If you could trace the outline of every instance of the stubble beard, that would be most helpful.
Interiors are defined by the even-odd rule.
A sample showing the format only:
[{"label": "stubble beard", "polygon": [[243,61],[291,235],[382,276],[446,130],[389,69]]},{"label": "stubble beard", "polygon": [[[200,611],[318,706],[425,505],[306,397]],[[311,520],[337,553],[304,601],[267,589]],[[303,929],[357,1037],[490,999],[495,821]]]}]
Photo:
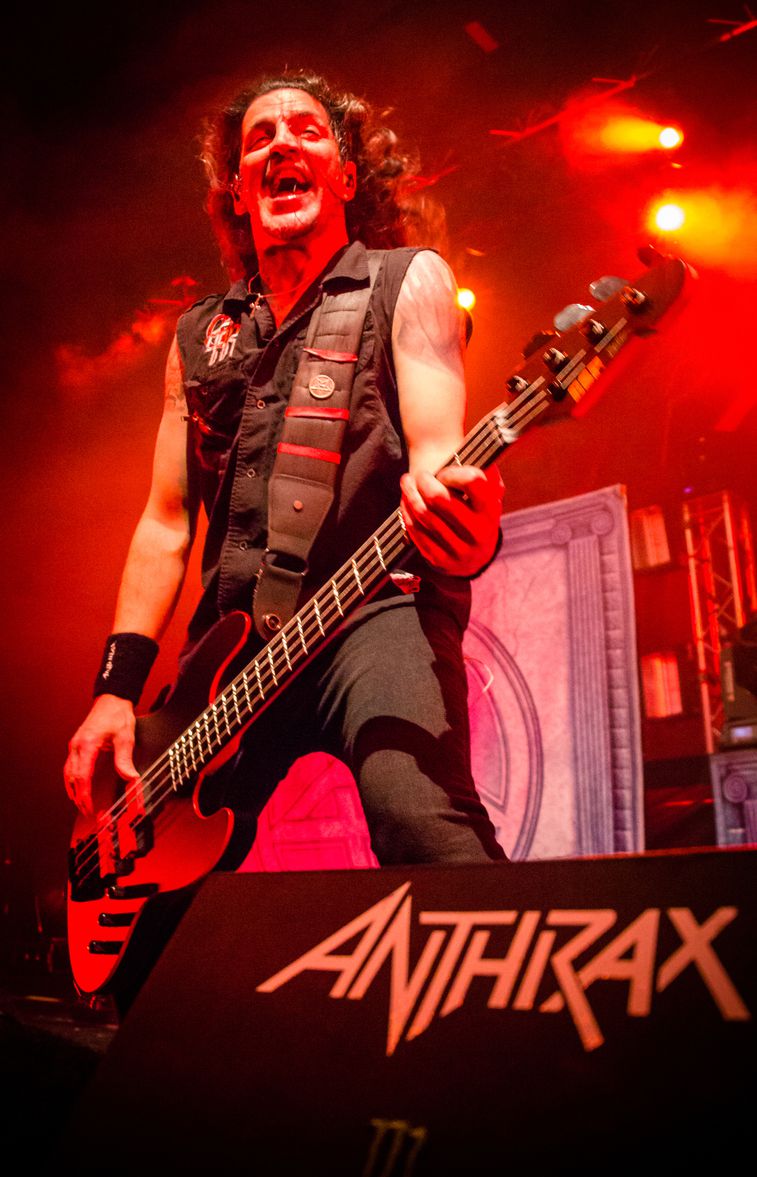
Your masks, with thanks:
[{"label": "stubble beard", "polygon": [[301,209],[278,215],[265,212],[261,215],[261,227],[270,238],[282,243],[297,240],[308,234],[315,228],[318,218],[318,210],[314,209],[306,210]]}]

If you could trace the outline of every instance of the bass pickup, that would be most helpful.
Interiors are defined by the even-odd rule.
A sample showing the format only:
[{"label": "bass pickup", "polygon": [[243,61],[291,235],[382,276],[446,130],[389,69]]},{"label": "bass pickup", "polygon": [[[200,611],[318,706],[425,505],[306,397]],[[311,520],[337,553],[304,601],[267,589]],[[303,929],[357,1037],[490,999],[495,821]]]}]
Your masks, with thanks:
[{"label": "bass pickup", "polygon": [[111,941],[91,940],[88,945],[88,952],[94,955],[118,955],[121,951],[123,947],[124,941]]},{"label": "bass pickup", "polygon": [[155,883],[124,885],[113,884],[107,887],[106,892],[108,898],[115,900],[144,899],[151,896],[158,892],[159,888],[159,884]]},{"label": "bass pickup", "polygon": [[129,927],[133,922],[137,913],[133,912],[101,912],[98,916],[97,922],[100,927],[106,927],[110,928],[121,927]]}]

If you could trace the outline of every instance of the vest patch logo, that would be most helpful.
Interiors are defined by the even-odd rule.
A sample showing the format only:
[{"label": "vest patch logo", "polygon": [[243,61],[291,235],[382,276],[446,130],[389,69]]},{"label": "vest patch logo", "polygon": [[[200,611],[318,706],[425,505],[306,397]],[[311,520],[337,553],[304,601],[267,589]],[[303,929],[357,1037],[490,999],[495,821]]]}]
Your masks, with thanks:
[{"label": "vest patch logo", "polygon": [[241,325],[225,314],[217,314],[210,322],[205,333],[204,350],[209,356],[208,365],[212,367],[230,357],[233,353]]},{"label": "vest patch logo", "polygon": [[[750,1013],[711,944],[715,937],[739,916],[737,907],[718,906],[701,925],[688,907],[647,908],[598,949],[594,947],[618,922],[618,913],[611,908],[530,910],[420,911],[414,916],[409,881],[256,987],[258,992],[270,994],[306,971],[336,973],[329,997],[356,1000],[363,998],[384,964],[389,961],[389,1001],[386,1054],[391,1055],[402,1040],[412,1040],[428,1029],[437,1015],[442,1017],[463,1006],[474,978],[489,978],[491,985],[486,1008],[570,1015],[585,1052],[598,1048],[606,1041],[586,993],[595,981],[627,984],[626,1013],[632,1017],[649,1017],[654,995],[664,992],[685,972],[694,971],[725,1021],[749,1021]],[[658,960],[658,942],[661,925],[674,931],[677,943],[666,959]],[[493,932],[511,927],[504,955],[486,954]],[[419,929],[430,929],[422,944],[417,944]]]}]

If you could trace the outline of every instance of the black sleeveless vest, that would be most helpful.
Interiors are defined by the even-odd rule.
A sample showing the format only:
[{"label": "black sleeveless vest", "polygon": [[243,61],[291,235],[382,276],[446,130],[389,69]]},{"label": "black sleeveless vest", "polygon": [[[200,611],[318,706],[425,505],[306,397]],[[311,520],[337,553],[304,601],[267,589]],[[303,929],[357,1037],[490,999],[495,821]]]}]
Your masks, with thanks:
[{"label": "black sleeveless vest", "polygon": [[[220,616],[235,608],[250,611],[253,588],[266,544],[269,481],[289,395],[310,318],[324,291],[369,283],[366,249],[356,241],[336,255],[319,280],[309,289],[278,330],[265,300],[256,307],[245,282],[235,283],[225,296],[213,295],[199,301],[178,319],[177,338],[183,362],[189,419],[189,473],[198,486],[209,519],[202,566],[203,595],[188,632],[192,643]],[[344,441],[335,500],[312,549],[304,596],[317,590],[399,504],[399,476],[408,468],[391,353],[391,324],[397,297],[415,249],[387,250],[370,299],[355,372],[348,429]],[[458,614],[467,607],[468,585],[454,580],[443,593]]]}]

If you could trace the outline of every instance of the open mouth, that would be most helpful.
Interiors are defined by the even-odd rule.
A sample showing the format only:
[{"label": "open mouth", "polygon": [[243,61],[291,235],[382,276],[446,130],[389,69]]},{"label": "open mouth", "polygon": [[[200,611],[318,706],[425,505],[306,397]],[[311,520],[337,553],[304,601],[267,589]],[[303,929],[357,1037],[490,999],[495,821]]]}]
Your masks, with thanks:
[{"label": "open mouth", "polygon": [[271,196],[275,198],[300,195],[309,191],[312,186],[310,181],[299,175],[282,173],[269,180],[267,185]]}]

